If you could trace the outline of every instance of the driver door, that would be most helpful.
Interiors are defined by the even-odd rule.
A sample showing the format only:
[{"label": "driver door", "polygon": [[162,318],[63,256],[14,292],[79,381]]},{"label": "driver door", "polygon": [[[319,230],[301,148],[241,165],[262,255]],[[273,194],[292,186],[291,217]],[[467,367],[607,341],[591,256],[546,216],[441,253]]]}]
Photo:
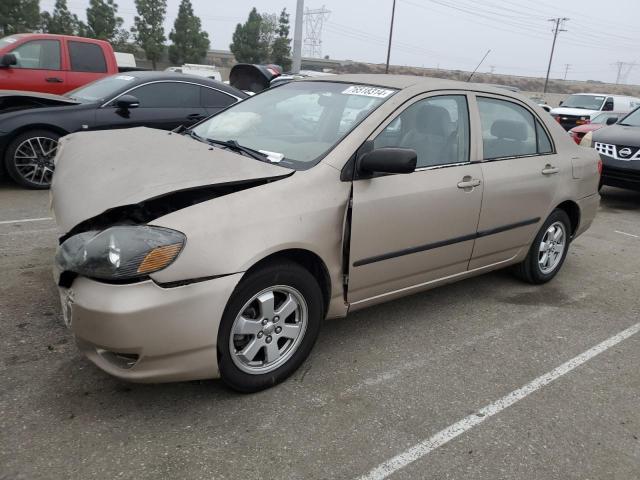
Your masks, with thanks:
[{"label": "driver door", "polygon": [[463,93],[443,95],[426,96],[414,102],[379,128],[370,138],[374,148],[395,147],[411,148],[417,151],[417,169],[411,174],[383,175],[354,180],[350,249],[348,300],[351,305],[370,304],[425,286],[436,280],[463,273],[467,270],[472,253],[480,212],[483,186],[481,165],[470,161],[476,158],[477,149],[470,140],[470,126],[467,96]]}]

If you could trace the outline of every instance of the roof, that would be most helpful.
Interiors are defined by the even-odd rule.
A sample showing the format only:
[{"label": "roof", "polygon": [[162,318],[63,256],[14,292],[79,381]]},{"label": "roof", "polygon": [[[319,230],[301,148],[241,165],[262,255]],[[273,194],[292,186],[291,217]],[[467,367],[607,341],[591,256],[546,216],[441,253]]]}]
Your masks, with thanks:
[{"label": "roof", "polygon": [[341,74],[325,77],[313,77],[304,79],[301,81],[322,81],[352,83],[392,88],[401,89],[405,89],[411,87],[421,87],[424,91],[439,90],[473,90],[501,94],[513,94],[509,89],[493,85],[480,83],[473,83],[422,76],[379,74]]}]

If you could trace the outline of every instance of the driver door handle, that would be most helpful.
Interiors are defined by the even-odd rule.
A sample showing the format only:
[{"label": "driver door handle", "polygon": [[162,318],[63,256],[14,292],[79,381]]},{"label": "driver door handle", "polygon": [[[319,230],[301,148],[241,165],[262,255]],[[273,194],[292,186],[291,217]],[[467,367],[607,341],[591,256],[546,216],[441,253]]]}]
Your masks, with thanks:
[{"label": "driver door handle", "polygon": [[465,176],[457,185],[458,188],[463,189],[469,191],[469,190],[479,186],[481,183],[480,179],[475,179],[470,176]]},{"label": "driver door handle", "polygon": [[51,83],[63,83],[63,81],[61,78],[57,77],[49,77],[45,78],[45,81]]},{"label": "driver door handle", "polygon": [[559,173],[560,169],[557,167],[547,164],[541,173],[544,175],[550,175],[554,174]]}]

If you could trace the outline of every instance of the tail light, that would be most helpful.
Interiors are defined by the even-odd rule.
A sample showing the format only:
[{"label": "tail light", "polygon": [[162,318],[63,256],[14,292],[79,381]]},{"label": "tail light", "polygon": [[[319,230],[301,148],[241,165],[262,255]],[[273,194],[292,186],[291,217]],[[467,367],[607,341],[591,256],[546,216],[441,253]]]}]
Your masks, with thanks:
[{"label": "tail light", "polygon": [[600,176],[602,175],[603,167],[603,163],[601,159],[598,160],[598,166],[597,164],[599,174]]}]

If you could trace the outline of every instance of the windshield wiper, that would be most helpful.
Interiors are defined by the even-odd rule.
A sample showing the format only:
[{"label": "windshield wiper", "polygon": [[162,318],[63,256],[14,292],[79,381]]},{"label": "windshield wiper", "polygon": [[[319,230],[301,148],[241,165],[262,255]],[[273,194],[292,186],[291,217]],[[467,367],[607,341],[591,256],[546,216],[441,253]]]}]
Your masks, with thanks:
[{"label": "windshield wiper", "polygon": [[257,150],[240,145],[236,140],[229,140],[225,141],[201,137],[192,130],[187,133],[193,138],[204,143],[212,145],[217,145],[246,155],[257,160],[270,163],[267,155]]}]

